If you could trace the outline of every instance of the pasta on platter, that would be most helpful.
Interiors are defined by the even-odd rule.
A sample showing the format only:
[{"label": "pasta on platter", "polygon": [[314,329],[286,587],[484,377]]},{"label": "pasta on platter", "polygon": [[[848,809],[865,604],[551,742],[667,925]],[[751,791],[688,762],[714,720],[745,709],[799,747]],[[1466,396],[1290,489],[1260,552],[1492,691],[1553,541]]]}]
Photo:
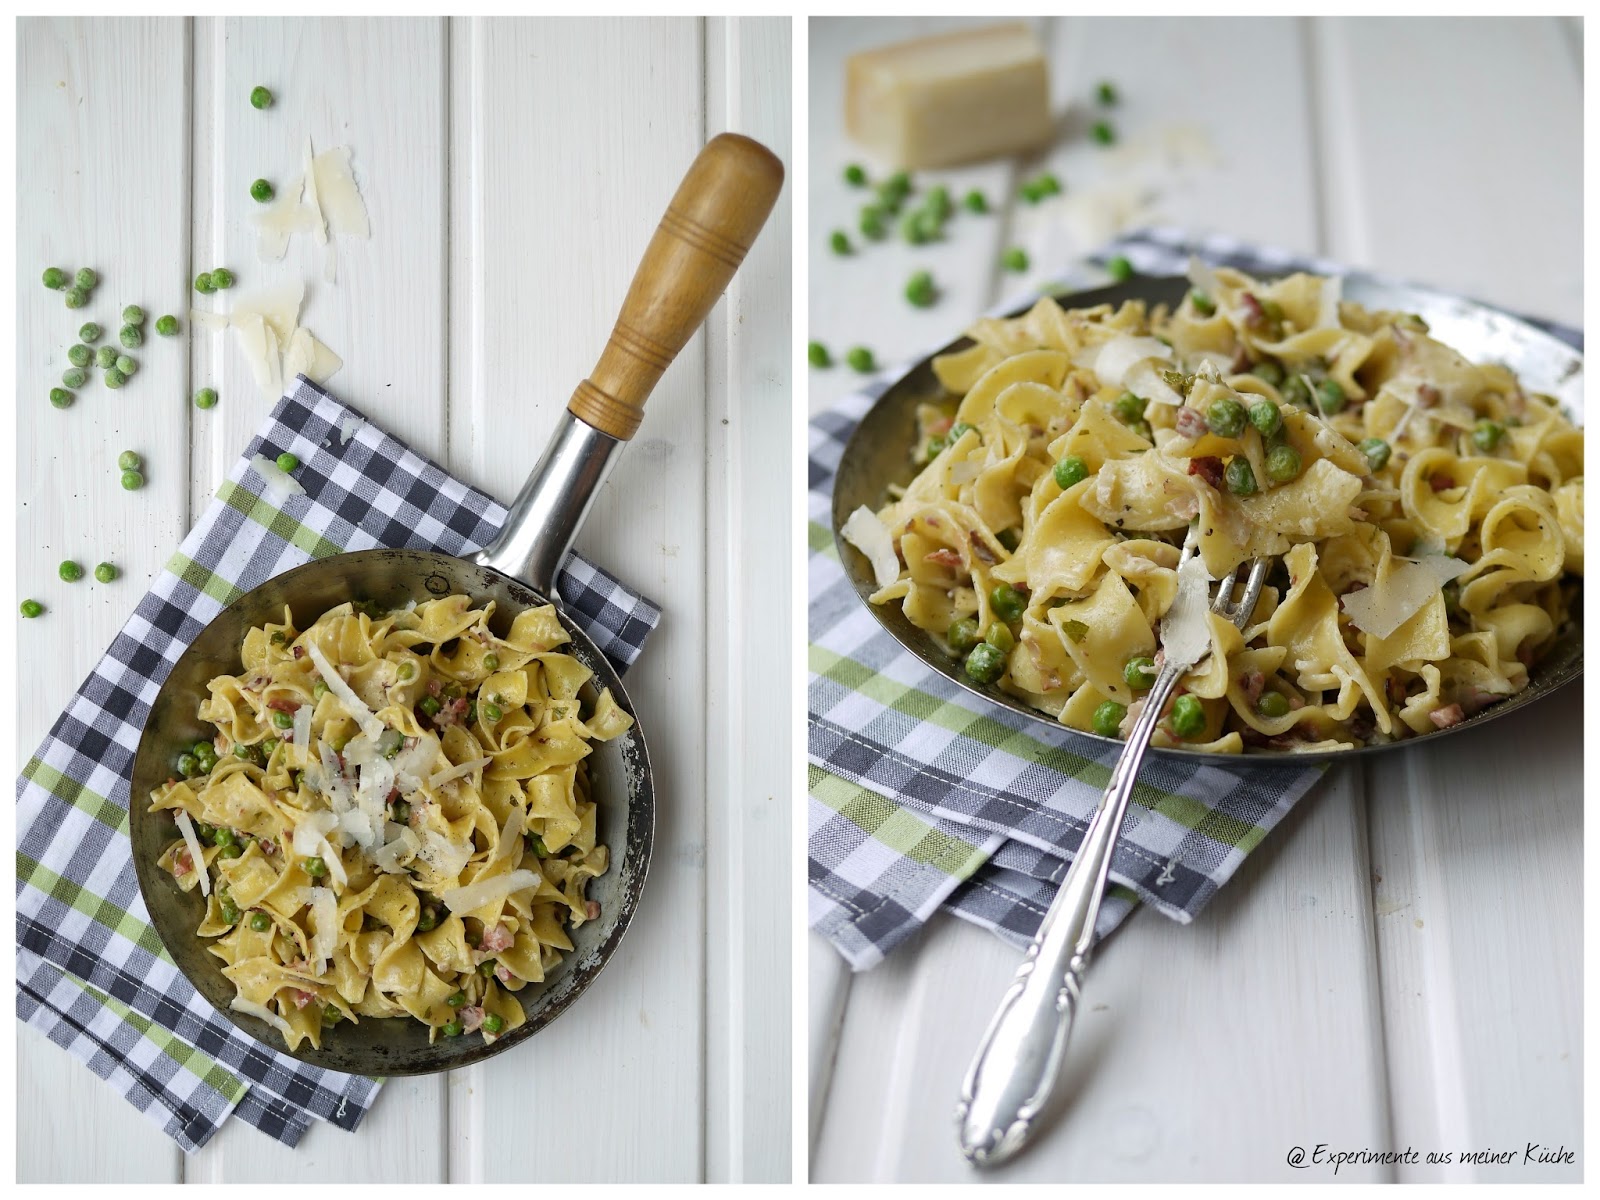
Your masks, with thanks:
[{"label": "pasta on platter", "polygon": [[503,639],[490,630],[493,602],[475,610],[463,594],[380,615],[344,603],[297,632],[286,608],[283,623],[252,628],[243,640],[241,674],[214,677],[197,711],[218,733],[179,758],[177,775],[152,793],[151,811],[171,810],[180,833],[159,859],[181,889],[202,891],[207,909],[198,930],[237,991],[232,1007],[273,1024],[291,1049],[347,1019],[408,1016],[428,1025],[431,1038],[477,1033],[490,1041],[525,1023],[515,992],[537,982],[574,946],[568,931],[599,915],[584,889],[609,866],[607,847],[598,843],[585,761],[593,743],[625,733],[633,721],[604,690],[586,715],[579,694],[592,672],[556,648],[569,640],[551,606],[520,612]]},{"label": "pasta on platter", "polygon": [[1529,392],[1505,366],[1470,363],[1411,314],[1371,311],[1341,299],[1341,280],[1300,274],[1269,283],[1193,263],[1192,289],[1174,311],[1137,302],[1068,311],[1046,298],[1020,318],[982,320],[969,332],[976,344],[933,362],[950,401],[921,407],[917,476],[877,513],[859,508],[841,532],[874,562],[877,604],[897,604],[981,682],[999,686],[1070,727],[1125,736],[1157,669],[1159,623],[1175,597],[1180,550],[1188,540],[1213,580],[1261,555],[1278,561],[1246,630],[1210,614],[1212,651],[1183,678],[1153,740],[1216,752],[1337,750],[1442,730],[1529,685],[1529,670],[1569,620],[1583,564],[1583,434],[1550,397]]}]

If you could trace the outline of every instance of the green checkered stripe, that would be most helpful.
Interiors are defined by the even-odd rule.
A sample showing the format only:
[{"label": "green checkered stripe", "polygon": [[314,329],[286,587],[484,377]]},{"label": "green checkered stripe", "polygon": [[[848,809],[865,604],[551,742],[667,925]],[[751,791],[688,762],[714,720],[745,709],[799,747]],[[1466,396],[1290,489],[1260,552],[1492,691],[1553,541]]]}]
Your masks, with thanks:
[{"label": "green checkered stripe", "polygon": [[[942,908],[1022,945],[1035,933],[1108,782],[1118,749],[1065,729],[1053,730],[986,702],[928,667],[885,632],[844,576],[831,533],[831,491],[840,456],[855,425],[910,361],[886,371],[810,423],[808,518],[808,821],[809,921],[857,970],[873,966]],[[1316,766],[1177,762],[1161,758],[1146,760],[1114,858],[1096,932],[1103,937],[1142,901],[1178,922],[1191,921],[1321,774]],[[1191,253],[1249,270],[1335,269],[1220,238],[1197,241],[1172,230],[1149,230],[1108,246],[1094,261],[1125,254],[1144,274],[1181,274]],[[1050,290],[1060,292],[1096,285],[1104,277],[1087,265],[1070,272]],[[1019,309],[1037,296],[1000,305],[995,315]]]},{"label": "green checkered stripe", "polygon": [[[253,1040],[194,991],[163,950],[139,893],[127,837],[132,763],[149,708],[172,665],[199,632],[233,599],[285,570],[339,551],[394,545],[465,555],[490,541],[506,518],[503,506],[461,482],[302,378],[280,401],[195,526],[25,767],[17,783],[17,989],[19,1018],[90,1066],[187,1151],[201,1147],[231,1114],[292,1146],[315,1119],[354,1130],[371,1106],[381,1081],[316,1069]],[[622,669],[635,658],[661,615],[657,606],[575,555],[565,565],[557,587],[570,612]],[[252,456],[274,457],[293,452],[304,494],[281,496],[250,466]]]}]

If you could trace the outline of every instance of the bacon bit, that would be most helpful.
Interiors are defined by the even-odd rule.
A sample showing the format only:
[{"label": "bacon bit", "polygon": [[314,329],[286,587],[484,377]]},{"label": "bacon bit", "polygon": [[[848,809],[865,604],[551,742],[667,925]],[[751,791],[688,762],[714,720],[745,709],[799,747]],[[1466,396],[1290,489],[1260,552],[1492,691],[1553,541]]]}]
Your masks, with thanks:
[{"label": "bacon bit", "polygon": [[480,950],[490,954],[497,953],[508,948],[513,944],[514,938],[512,932],[503,921],[484,933],[480,945]]},{"label": "bacon bit", "polygon": [[1305,702],[1301,697],[1290,695],[1289,702],[1291,711],[1299,710],[1305,707]]},{"label": "bacon bit", "polygon": [[1461,704],[1457,703],[1434,710],[1428,714],[1431,721],[1440,731],[1459,724],[1466,718]]},{"label": "bacon bit", "polygon": [[314,993],[298,989],[291,989],[294,1003],[297,1009],[303,1009],[317,997]]},{"label": "bacon bit", "polygon": [[1436,407],[1442,400],[1442,395],[1438,388],[1431,384],[1423,383],[1417,388],[1417,405],[1424,409]]},{"label": "bacon bit", "polygon": [[953,426],[954,422],[954,417],[944,417],[934,421],[928,426],[928,434],[937,436],[946,434]]},{"label": "bacon bit", "polygon": [[442,694],[442,683],[437,677],[428,681],[427,690],[430,695],[437,698]]},{"label": "bacon bit", "polygon": [[1265,312],[1259,300],[1251,291],[1241,292],[1241,298],[1247,311],[1244,324],[1248,327],[1254,329],[1263,326],[1267,320]]},{"label": "bacon bit", "polygon": [[991,565],[1000,561],[980,535],[973,533],[969,537],[975,555],[983,562]]},{"label": "bacon bit", "polygon": [[1455,487],[1455,482],[1452,476],[1443,472],[1436,472],[1428,477],[1429,485],[1433,492],[1437,493]]},{"label": "bacon bit", "polygon": [[586,902],[585,908],[586,918],[592,920],[597,918],[600,914],[600,904],[596,901],[590,900]]},{"label": "bacon bit", "polygon": [[1196,409],[1185,406],[1178,409],[1175,420],[1176,431],[1182,436],[1192,439],[1196,439],[1204,435],[1209,429],[1204,415]]},{"label": "bacon bit", "polygon": [[1237,349],[1230,365],[1230,374],[1240,374],[1249,370],[1252,365],[1252,361],[1245,347],[1241,344]]},{"label": "bacon bit", "polygon": [[297,644],[292,647],[292,655],[294,659],[303,659],[306,655],[306,649],[301,645]]},{"label": "bacon bit", "polygon": [[[926,554],[924,561],[956,569],[962,565],[962,559],[957,552],[947,547],[943,547]],[[973,541],[975,546],[981,545],[981,541],[973,534]]]},{"label": "bacon bit", "polygon": [[272,855],[277,853],[277,847],[275,841],[271,839],[259,839],[258,844],[264,854]]},{"label": "bacon bit", "polygon": [[281,698],[277,698],[267,702],[266,708],[293,714],[302,706],[299,702]]},{"label": "bacon bit", "polygon": [[1354,521],[1360,522],[1367,520],[1367,511],[1357,506],[1351,506],[1348,510],[1348,516]]},{"label": "bacon bit", "polygon": [[1189,459],[1188,474],[1199,476],[1214,489],[1221,490],[1224,483],[1224,466],[1221,459],[1215,455]]},{"label": "bacon bit", "polygon": [[1517,660],[1525,667],[1532,668],[1535,656],[1534,648],[1531,641],[1526,640],[1518,646],[1516,653]]},{"label": "bacon bit", "polygon": [[509,967],[502,964],[497,964],[494,973],[497,979],[504,984],[509,984],[514,977]]},{"label": "bacon bit", "polygon": [[1391,703],[1397,705],[1403,704],[1406,697],[1406,691],[1404,683],[1391,675],[1386,681],[1385,686],[1386,693]]},{"label": "bacon bit", "polygon": [[1240,685],[1249,704],[1254,705],[1260,697],[1265,685],[1265,674],[1258,669],[1251,669],[1241,677]]},{"label": "bacon bit", "polygon": [[195,868],[190,852],[186,849],[182,849],[174,856],[173,865],[173,874],[175,878],[179,878],[190,873]]},{"label": "bacon bit", "polygon": [[465,1032],[469,1033],[476,1032],[482,1025],[486,1014],[482,1006],[472,1005],[457,1010],[457,1014],[461,1021]]}]

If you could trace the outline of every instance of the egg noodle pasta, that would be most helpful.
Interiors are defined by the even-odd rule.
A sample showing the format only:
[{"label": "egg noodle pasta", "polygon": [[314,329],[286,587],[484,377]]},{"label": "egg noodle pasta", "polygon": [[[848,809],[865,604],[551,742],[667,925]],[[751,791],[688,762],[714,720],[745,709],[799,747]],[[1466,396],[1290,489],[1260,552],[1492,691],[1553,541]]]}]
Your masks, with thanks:
[{"label": "egg noodle pasta", "polygon": [[600,915],[586,882],[608,870],[608,847],[596,842],[596,806],[589,798],[586,759],[593,743],[623,734],[633,722],[604,690],[587,713],[579,694],[592,672],[558,648],[569,640],[551,606],[522,611],[502,638],[490,629],[494,603],[475,609],[466,595],[453,595],[385,614],[346,603],[297,632],[287,608],[282,623],[253,627],[243,639],[241,673],[213,677],[197,714],[218,732],[179,758],[178,774],[152,793],[151,811],[172,810],[180,834],[158,860],[185,892],[199,888],[207,905],[198,930],[237,992],[232,1007],[272,1023],[292,1050],[344,1020],[407,1016],[427,1024],[431,1036],[502,1036],[526,1021],[515,992],[541,981],[573,946],[569,931]]},{"label": "egg noodle pasta", "polygon": [[871,559],[879,588],[870,601],[899,607],[980,683],[995,684],[1072,728],[1126,736],[1160,664],[1157,631],[1177,592],[1177,564],[1187,540],[1214,581],[1260,555],[1278,561],[1246,629],[1211,614],[1211,653],[1181,679],[1153,741],[1220,753],[1346,749],[1443,730],[1528,686],[1530,670],[1570,620],[1583,566],[1583,434],[1551,397],[1527,391],[1507,367],[1468,362],[1411,313],[1372,311],[1341,299],[1341,280],[1298,274],[1271,283],[1193,262],[1190,290],[1174,310],[1137,301],[1068,310],[1047,297],[1022,317],[978,321],[969,348],[935,358],[933,370],[951,399],[919,407],[918,474],[878,512],[858,508],[841,532]]}]

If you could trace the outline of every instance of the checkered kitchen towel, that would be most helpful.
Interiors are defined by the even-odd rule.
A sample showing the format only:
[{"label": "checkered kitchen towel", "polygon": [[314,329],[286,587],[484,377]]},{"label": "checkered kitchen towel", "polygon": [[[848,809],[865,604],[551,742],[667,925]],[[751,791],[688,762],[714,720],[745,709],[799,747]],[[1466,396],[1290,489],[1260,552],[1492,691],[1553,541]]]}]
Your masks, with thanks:
[{"label": "checkered kitchen towel", "polygon": [[[194,991],[164,952],[139,895],[127,838],[131,765],[149,705],[173,663],[210,620],[238,595],[293,566],[344,550],[408,546],[464,555],[491,541],[506,517],[504,506],[460,482],[302,378],[274,409],[208,508],[24,769],[18,785],[17,1014],[109,1081],[188,1152],[203,1146],[232,1112],[292,1147],[315,1118],[354,1130],[374,1100],[380,1081],[312,1068],[244,1035]],[[566,564],[557,588],[569,611],[621,670],[633,662],[660,616],[658,607],[575,555]],[[249,462],[256,453],[270,458],[291,450],[304,465],[295,473],[306,494],[279,500]]]},{"label": "checkered kitchen towel", "polygon": [[[858,970],[873,966],[943,907],[1020,945],[1034,934],[1096,808],[1120,748],[1030,722],[963,690],[901,648],[860,601],[844,576],[831,536],[831,490],[840,455],[856,424],[890,383],[913,364],[887,368],[862,390],[812,421],[809,430],[809,921]],[[1179,922],[1191,920],[1320,775],[1316,765],[1176,762],[1153,756],[1143,768],[1112,864],[1112,884],[1099,915],[1097,934],[1103,938],[1142,900]],[[1047,290],[1075,291],[1105,283],[1101,265],[1120,254],[1146,275],[1182,274],[1191,254],[1255,274],[1302,270],[1345,275],[1339,264],[1170,229],[1148,229],[1126,235]],[[1576,330],[1534,322],[1579,347]],[[1024,306],[1016,298],[995,309],[997,315]]]}]

